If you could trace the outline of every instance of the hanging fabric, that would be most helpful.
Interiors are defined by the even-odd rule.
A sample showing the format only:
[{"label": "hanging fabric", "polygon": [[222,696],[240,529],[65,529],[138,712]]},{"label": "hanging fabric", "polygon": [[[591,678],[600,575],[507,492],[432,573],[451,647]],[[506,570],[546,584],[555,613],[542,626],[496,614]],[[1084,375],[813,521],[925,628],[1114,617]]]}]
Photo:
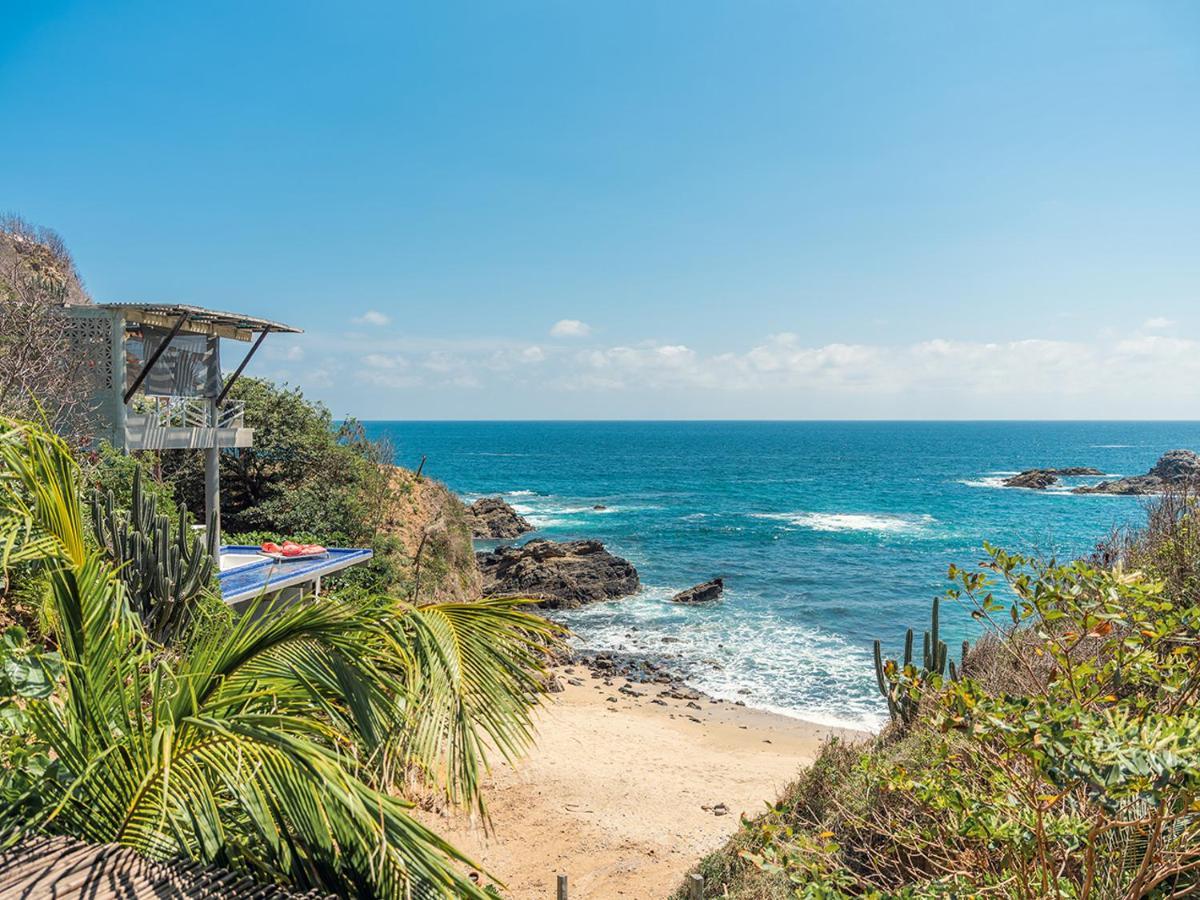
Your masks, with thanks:
[{"label": "hanging fabric", "polygon": [[[219,342],[202,335],[179,333],[173,339],[141,385],[148,396],[194,397],[215,397],[221,390],[219,354]],[[132,383],[147,360],[153,356],[159,345],[170,336],[169,330],[142,325],[140,340],[132,336],[127,341],[127,385]]]}]

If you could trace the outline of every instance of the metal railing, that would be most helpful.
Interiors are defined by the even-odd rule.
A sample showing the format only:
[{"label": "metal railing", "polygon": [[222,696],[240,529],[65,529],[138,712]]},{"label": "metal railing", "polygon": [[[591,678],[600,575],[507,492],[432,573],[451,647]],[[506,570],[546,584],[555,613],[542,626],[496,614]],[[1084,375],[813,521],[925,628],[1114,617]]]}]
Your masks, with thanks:
[{"label": "metal railing", "polygon": [[226,400],[220,408],[215,410],[215,422],[210,422],[210,414],[214,411],[209,398],[191,397],[153,396],[141,394],[132,397],[129,405],[132,412],[151,416],[155,425],[161,428],[239,428],[243,426],[245,403],[240,400]]}]

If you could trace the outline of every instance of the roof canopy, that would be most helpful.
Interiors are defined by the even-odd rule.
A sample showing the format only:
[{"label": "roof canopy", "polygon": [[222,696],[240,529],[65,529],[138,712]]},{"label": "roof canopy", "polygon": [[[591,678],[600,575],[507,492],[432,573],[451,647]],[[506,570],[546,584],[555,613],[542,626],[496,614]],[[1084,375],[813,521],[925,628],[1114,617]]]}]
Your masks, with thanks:
[{"label": "roof canopy", "polygon": [[302,333],[302,330],[285,324],[255,317],[182,304],[108,303],[95,305],[100,308],[122,312],[127,322],[150,325],[172,329],[183,319],[182,332],[247,341],[251,340],[254,333]]}]

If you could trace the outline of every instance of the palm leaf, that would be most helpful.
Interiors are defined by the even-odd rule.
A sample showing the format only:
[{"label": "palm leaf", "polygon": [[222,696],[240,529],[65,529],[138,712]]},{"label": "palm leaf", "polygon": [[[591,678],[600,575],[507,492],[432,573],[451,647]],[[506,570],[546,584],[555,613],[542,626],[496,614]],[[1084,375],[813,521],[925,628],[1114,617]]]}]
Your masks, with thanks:
[{"label": "palm leaf", "polygon": [[491,751],[511,760],[525,751],[534,739],[532,713],[543,694],[546,658],[556,649],[564,632],[560,627],[520,608],[529,601],[500,598],[468,603],[448,603],[406,608],[395,624],[396,642],[403,647],[410,666],[408,698],[404,711],[406,727],[398,732],[397,748],[403,762],[442,786],[449,802],[470,805],[486,817],[486,806],[480,788],[482,774],[487,771]]}]

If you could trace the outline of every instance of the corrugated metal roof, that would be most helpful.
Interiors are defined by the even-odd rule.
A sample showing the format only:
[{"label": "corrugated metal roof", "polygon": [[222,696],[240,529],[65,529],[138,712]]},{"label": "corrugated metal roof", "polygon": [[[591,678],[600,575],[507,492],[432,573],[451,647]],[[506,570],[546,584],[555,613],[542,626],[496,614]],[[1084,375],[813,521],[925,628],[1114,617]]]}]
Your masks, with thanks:
[{"label": "corrugated metal roof", "polygon": [[113,303],[95,304],[99,308],[125,311],[127,318],[135,318],[128,314],[141,312],[152,316],[165,317],[176,319],[186,315],[190,323],[207,324],[257,332],[265,331],[285,333],[302,333],[302,329],[266,319],[183,304],[121,302]]},{"label": "corrugated metal roof", "polygon": [[0,854],[0,900],[15,898],[55,898],[59,900],[105,900],[116,898],[123,900],[217,900],[224,897],[251,900],[329,900],[329,896],[314,890],[301,894],[278,886],[261,883],[224,869],[191,861],[156,862],[141,856],[132,849],[115,845],[93,845],[62,836],[30,836],[11,849]]}]

